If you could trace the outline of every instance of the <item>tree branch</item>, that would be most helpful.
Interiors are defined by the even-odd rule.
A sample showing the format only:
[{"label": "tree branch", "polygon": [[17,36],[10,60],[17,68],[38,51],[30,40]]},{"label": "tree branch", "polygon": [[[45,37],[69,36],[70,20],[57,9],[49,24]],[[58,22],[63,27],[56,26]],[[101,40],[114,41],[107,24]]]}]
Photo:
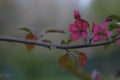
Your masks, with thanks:
[{"label": "tree branch", "polygon": [[10,37],[0,36],[0,41],[14,42],[26,44],[27,43],[36,45],[44,47],[49,47],[47,48],[54,47],[55,47],[59,49],[70,49],[83,48],[91,47],[102,46],[108,44],[110,44],[116,42],[116,40],[117,40],[120,39],[120,37],[119,37],[115,40],[113,41],[114,40],[105,42],[98,43],[94,43],[85,45],[86,44],[72,45],[62,45],[50,43],[43,42],[34,40],[27,40],[22,38]]}]

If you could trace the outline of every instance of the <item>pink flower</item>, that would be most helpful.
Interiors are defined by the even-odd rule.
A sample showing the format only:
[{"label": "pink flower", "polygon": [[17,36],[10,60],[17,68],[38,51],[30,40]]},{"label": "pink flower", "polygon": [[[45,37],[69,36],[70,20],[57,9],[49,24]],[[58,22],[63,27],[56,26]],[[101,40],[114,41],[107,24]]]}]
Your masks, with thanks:
[{"label": "pink flower", "polygon": [[118,28],[117,32],[120,34],[120,28]]},{"label": "pink flower", "polygon": [[82,19],[78,10],[75,10],[74,13],[74,18],[75,20],[79,20],[81,22],[86,24],[86,26],[89,26],[89,23],[83,19]]},{"label": "pink flower", "polygon": [[118,41],[117,39],[117,44],[120,45],[120,38]]},{"label": "pink flower", "polygon": [[103,79],[102,75],[97,71],[95,69],[92,73],[92,80],[103,80]]},{"label": "pink flower", "polygon": [[78,10],[75,10],[74,13],[75,22],[72,24],[71,23],[69,29],[72,34],[71,38],[73,39],[71,40],[75,40],[74,41],[79,39],[80,38],[85,39],[86,38],[88,33],[87,34],[87,29],[89,26],[88,22],[82,19],[81,18],[80,14]]},{"label": "pink flower", "polygon": [[[120,38],[118,41],[117,39],[117,44],[120,45]],[[120,34],[120,28],[117,29],[118,34]]]},{"label": "pink flower", "polygon": [[111,21],[110,17],[109,19],[108,17],[103,23],[101,26],[96,24],[93,25],[93,29],[92,30],[93,34],[92,41],[98,41],[108,39],[112,34],[112,32],[107,30],[107,26],[109,21]]},{"label": "pink flower", "polygon": [[72,24],[71,23],[69,29],[72,34],[71,38],[73,39],[71,40],[75,40],[74,41],[79,39],[80,38],[85,39],[86,38],[88,33],[87,32],[88,24],[86,22],[77,20]]},{"label": "pink flower", "polygon": [[77,10],[75,10],[74,13],[74,18],[77,20],[79,20],[81,16],[80,15],[79,11]]}]

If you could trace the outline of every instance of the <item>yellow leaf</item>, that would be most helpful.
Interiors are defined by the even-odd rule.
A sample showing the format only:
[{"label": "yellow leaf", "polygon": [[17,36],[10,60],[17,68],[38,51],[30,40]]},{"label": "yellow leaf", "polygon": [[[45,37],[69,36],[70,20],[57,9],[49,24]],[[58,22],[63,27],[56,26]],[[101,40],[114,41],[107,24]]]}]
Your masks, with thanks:
[{"label": "yellow leaf", "polygon": [[75,60],[67,54],[63,55],[62,55],[59,60],[59,64],[65,69],[69,69],[77,67],[76,66]]},{"label": "yellow leaf", "polygon": [[82,52],[80,52],[78,58],[79,63],[81,67],[85,67],[87,60],[87,55]]}]

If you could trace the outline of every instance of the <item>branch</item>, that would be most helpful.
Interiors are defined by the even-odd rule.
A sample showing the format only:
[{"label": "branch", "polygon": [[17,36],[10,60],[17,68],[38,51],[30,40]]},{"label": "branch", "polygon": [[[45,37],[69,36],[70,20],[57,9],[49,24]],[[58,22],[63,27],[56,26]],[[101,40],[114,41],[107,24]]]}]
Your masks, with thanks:
[{"label": "branch", "polygon": [[83,48],[91,47],[102,46],[108,44],[110,44],[116,42],[116,40],[120,39],[120,37],[119,37],[115,40],[105,42],[97,43],[88,44],[86,45],[84,44],[80,45],[82,44],[76,45],[61,45],[57,44],[47,43],[39,41],[33,40],[27,40],[22,38],[10,37],[0,36],[0,41],[14,42],[26,44],[27,43],[36,45],[44,47],[49,47],[47,48],[54,47],[55,47],[59,49],[70,49]]}]

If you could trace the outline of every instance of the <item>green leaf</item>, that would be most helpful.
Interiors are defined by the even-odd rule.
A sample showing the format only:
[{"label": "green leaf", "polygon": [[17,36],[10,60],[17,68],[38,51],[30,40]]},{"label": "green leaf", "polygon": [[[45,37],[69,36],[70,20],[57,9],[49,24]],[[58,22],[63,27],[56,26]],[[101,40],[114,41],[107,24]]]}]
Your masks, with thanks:
[{"label": "green leaf", "polygon": [[109,47],[110,47],[111,44],[107,44],[103,46],[105,47],[104,48],[105,50]]},{"label": "green leaf", "polygon": [[119,22],[120,22],[120,17],[116,15],[110,15],[109,17]]},{"label": "green leaf", "polygon": [[67,42],[67,44],[70,44],[72,41],[72,39],[68,39]]},{"label": "green leaf", "polygon": [[[116,36],[117,38],[118,34],[116,34],[110,37],[113,39],[111,40],[116,41]],[[104,45],[104,48],[105,50],[111,46],[111,44],[108,44]]]},{"label": "green leaf", "polygon": [[110,37],[113,39],[111,40],[116,41],[116,36],[117,38],[118,34],[116,34]]},{"label": "green leaf", "polygon": [[47,39],[43,39],[45,40],[42,40],[42,42],[51,43],[53,42]]},{"label": "green leaf", "polygon": [[72,50],[73,53],[78,54],[79,54],[80,51],[76,50]]},{"label": "green leaf", "polygon": [[31,33],[33,32],[29,29],[24,27],[25,28],[20,28],[20,30],[22,30],[26,31],[30,33]]},{"label": "green leaf", "polygon": [[66,45],[66,44],[70,44],[72,41],[72,39],[68,39],[67,41],[63,40],[62,39],[61,44]]},{"label": "green leaf", "polygon": [[65,40],[62,40],[61,43],[62,45],[66,45],[67,44]]},{"label": "green leaf", "polygon": [[44,33],[65,33],[65,31],[61,30],[56,30],[52,29],[54,30],[49,30]]},{"label": "green leaf", "polygon": [[113,23],[109,25],[109,29],[110,31],[116,29],[118,29],[120,26],[120,25],[116,24],[113,24]]}]

